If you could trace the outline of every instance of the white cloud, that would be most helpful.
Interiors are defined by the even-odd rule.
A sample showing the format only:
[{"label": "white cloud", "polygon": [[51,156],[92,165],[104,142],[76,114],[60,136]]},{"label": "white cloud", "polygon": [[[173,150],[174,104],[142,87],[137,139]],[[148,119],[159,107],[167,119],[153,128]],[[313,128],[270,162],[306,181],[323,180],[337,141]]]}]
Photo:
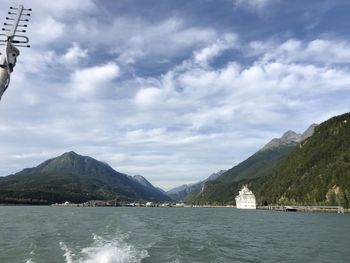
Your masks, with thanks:
[{"label": "white cloud", "polygon": [[153,106],[163,102],[163,94],[162,90],[161,90],[157,88],[154,88],[150,87],[152,88],[144,88],[138,91],[136,95],[135,100],[136,104],[142,107],[147,108],[153,107]]},{"label": "white cloud", "polygon": [[66,53],[62,56],[62,60],[64,64],[68,65],[67,66],[71,65],[73,66],[81,61],[81,59],[82,59],[86,58],[88,54],[88,50],[87,49],[83,49],[77,44],[79,43],[74,42],[72,47],[69,48]]},{"label": "white cloud", "polygon": [[219,134],[199,135],[191,132],[186,132],[178,133],[166,130],[165,128],[154,128],[148,130],[142,129],[134,130],[126,132],[126,137],[135,144],[141,144],[139,143],[147,144],[158,145],[162,147],[165,146],[171,146],[190,145],[204,143],[210,139],[216,138],[220,136]]},{"label": "white cloud", "polygon": [[307,42],[303,42],[300,40],[294,39],[290,39],[282,43],[277,42],[277,41],[255,42],[250,43],[251,51],[253,55],[263,55],[265,60],[269,61],[274,60],[289,62],[297,62],[333,64],[344,63],[349,63],[350,59],[350,42],[346,40],[317,39]]},{"label": "white cloud", "polygon": [[31,23],[30,36],[30,40],[33,46],[41,46],[49,44],[55,41],[61,37],[62,37],[65,31],[66,27],[66,25],[58,21],[51,16],[45,16]]},{"label": "white cloud", "polygon": [[119,75],[119,66],[112,62],[107,64],[88,68],[79,69],[72,73],[71,80],[71,90],[70,95],[74,97],[78,97],[96,94],[98,90],[98,92],[103,92],[107,85]]},{"label": "white cloud", "polygon": [[38,15],[49,14],[47,13],[53,14],[56,16],[60,16],[64,15],[68,13],[89,11],[95,9],[96,7],[93,1],[91,0],[73,0],[75,1],[67,0],[51,1],[31,0],[27,0],[25,4],[26,9],[27,8],[32,8],[34,13]]},{"label": "white cloud", "polygon": [[[210,28],[189,27],[180,19],[176,17],[161,21],[151,23],[147,21],[137,18],[119,17],[110,22],[110,24],[102,24],[93,19],[88,20],[83,23],[76,23],[72,28],[72,34],[77,36],[87,44],[93,47],[97,45],[106,47],[111,51],[118,56],[118,63],[123,64],[132,64],[138,61],[152,56],[152,60],[156,62],[161,59],[170,59],[184,52],[191,53],[193,48],[201,45],[205,45],[212,42],[217,36],[216,31]],[[103,37],[100,36],[101,32],[101,28],[103,28]]]},{"label": "white cloud", "polygon": [[115,55],[119,65],[134,65],[140,61],[144,62],[148,60],[152,59],[152,64],[166,62],[182,54],[190,55],[194,47],[203,46],[213,41],[217,36],[216,31],[208,27],[190,27],[181,19],[176,17],[172,17],[165,20],[151,22],[138,17],[119,16],[104,20],[99,20],[95,17],[81,18],[74,23],[66,27],[65,38],[61,38],[61,43],[67,44],[68,40],[84,43],[84,46],[88,46],[90,52],[104,52]]},{"label": "white cloud", "polygon": [[237,36],[233,34],[225,34],[222,38],[218,39],[215,43],[209,46],[204,48],[199,51],[195,52],[194,57],[194,61],[199,64],[203,66],[208,66],[208,62],[217,56],[224,51],[231,48],[235,47],[237,43]]},{"label": "white cloud", "polygon": [[[262,125],[268,120],[271,125],[276,125],[285,119],[285,112],[294,111],[300,111],[300,107],[303,107],[303,101],[316,100],[324,94],[340,91],[348,91],[350,86],[349,72],[327,66],[292,63],[287,60],[276,61],[263,59],[257,61],[252,65],[244,67],[235,63],[231,63],[219,69],[204,68],[196,63],[190,63],[196,60],[196,55],[200,53],[195,52],[193,58],[188,62],[170,72],[157,81],[156,87],[148,88],[142,88],[135,94],[135,100],[137,104],[148,107],[153,113],[154,119],[162,120],[162,116],[175,116],[163,125],[168,125],[181,115],[181,122],[196,129],[207,129],[218,124],[222,125],[239,120],[247,124]],[[292,52],[299,46],[291,43],[285,43],[279,48]]]},{"label": "white cloud", "polygon": [[278,2],[280,0],[234,0],[234,5],[237,7],[243,7],[252,10],[257,11],[261,10],[271,4],[274,3]]}]

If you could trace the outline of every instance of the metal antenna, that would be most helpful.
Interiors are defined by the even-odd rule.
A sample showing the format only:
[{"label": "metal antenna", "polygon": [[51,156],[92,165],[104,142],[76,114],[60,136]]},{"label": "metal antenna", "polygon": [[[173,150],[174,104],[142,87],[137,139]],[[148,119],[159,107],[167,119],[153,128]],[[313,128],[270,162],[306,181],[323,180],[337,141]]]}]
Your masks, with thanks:
[{"label": "metal antenna", "polygon": [[33,9],[25,9],[22,4],[17,7],[10,7],[9,16],[5,19],[10,23],[4,23],[4,28],[2,28],[3,33],[0,33],[0,37],[5,38],[0,40],[0,45],[4,46],[4,50],[0,54],[0,101],[3,94],[9,86],[10,80],[10,76],[16,64],[17,58],[20,53],[17,47],[30,47],[29,42],[29,38],[21,34],[26,32],[26,30],[21,28],[27,28],[27,22],[29,22],[30,11]]}]

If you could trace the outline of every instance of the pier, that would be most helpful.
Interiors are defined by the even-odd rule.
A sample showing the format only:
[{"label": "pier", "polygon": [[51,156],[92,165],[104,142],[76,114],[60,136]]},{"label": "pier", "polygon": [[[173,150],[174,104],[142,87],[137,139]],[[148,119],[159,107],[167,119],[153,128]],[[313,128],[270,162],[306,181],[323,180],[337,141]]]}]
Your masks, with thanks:
[{"label": "pier", "polygon": [[308,212],[331,212],[340,213],[344,214],[345,210],[342,206],[260,206],[256,208],[258,209],[265,210],[284,211]]}]

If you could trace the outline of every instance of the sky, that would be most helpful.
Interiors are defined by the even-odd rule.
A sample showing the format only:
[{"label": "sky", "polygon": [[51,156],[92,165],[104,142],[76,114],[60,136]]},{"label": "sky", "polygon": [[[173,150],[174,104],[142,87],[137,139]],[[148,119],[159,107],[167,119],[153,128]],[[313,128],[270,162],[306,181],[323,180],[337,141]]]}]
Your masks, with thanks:
[{"label": "sky", "polygon": [[[108,163],[119,172],[143,175],[153,184],[167,190],[180,185],[199,181],[222,169],[229,169],[262,148],[267,142],[289,130],[301,133],[313,123],[321,123],[329,118],[350,111],[350,22],[348,18],[350,4],[348,0],[162,0],[73,0],[59,0],[53,1],[25,0],[25,7],[33,9],[27,32],[32,48],[22,49],[12,76],[10,86],[0,102],[0,176],[6,176],[72,150]],[[21,3],[17,1],[0,1],[0,17],[4,22],[8,8]]]}]

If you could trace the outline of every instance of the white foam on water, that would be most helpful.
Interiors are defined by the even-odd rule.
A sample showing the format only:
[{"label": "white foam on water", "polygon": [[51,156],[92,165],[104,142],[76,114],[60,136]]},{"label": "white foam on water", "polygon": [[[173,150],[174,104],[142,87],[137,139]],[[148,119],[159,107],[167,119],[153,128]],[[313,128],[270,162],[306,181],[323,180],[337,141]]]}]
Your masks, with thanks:
[{"label": "white foam on water", "polygon": [[73,257],[75,256],[75,255],[70,248],[68,248],[66,244],[63,243],[65,242],[61,242],[59,243],[61,248],[65,253],[63,255],[65,258],[67,263],[74,263]]},{"label": "white foam on water", "polygon": [[25,263],[35,263],[33,260],[32,256],[36,255],[35,254],[36,247],[34,243],[31,243],[30,246],[30,250],[31,248],[30,254],[29,252],[30,257],[31,258],[27,259]]},{"label": "white foam on water", "polygon": [[65,252],[64,255],[67,263],[139,263],[144,258],[149,256],[147,250],[139,250],[126,242],[128,235],[119,235],[111,239],[106,239],[100,236],[93,234],[93,242],[91,246],[83,248],[79,253],[74,254],[72,250],[66,246],[63,242],[60,242],[61,249]]},{"label": "white foam on water", "polygon": [[84,259],[82,262],[87,263],[124,263],[129,262],[136,263],[141,262],[142,259],[148,256],[147,250],[138,250],[133,246],[127,243],[125,239],[129,237],[126,235],[118,235],[111,240],[107,240],[99,236],[94,234],[93,237],[94,241],[92,246],[83,249],[82,252]]},{"label": "white foam on water", "polygon": [[[32,258],[28,258],[30,259],[27,259],[25,263],[35,263]],[[34,251],[31,251],[30,254],[30,256],[33,256],[35,254]]]}]

